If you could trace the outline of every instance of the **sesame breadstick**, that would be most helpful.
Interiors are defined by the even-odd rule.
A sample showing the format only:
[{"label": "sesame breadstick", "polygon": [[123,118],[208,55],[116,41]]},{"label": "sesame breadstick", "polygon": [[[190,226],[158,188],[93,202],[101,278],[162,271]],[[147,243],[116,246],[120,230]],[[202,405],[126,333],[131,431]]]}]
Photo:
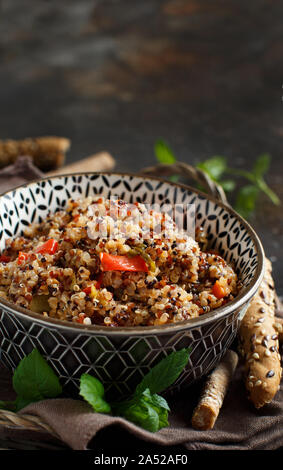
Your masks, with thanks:
[{"label": "sesame breadstick", "polygon": [[245,380],[246,388],[249,394],[249,398],[256,408],[260,408],[271,401],[279,388],[282,372],[280,361],[278,334],[274,326],[275,320],[274,283],[272,277],[272,268],[269,260],[265,258],[265,270],[262,283],[258,291],[252,299],[239,328],[239,351],[244,360]]},{"label": "sesame breadstick", "polygon": [[49,136],[44,137],[28,138],[21,140],[0,140],[0,168],[1,168],[14,163],[18,156],[31,156],[35,165],[42,170],[45,171],[62,166],[65,159],[65,154],[70,147],[70,140],[62,137]]},{"label": "sesame breadstick", "polygon": [[275,320],[274,327],[278,334],[279,343],[282,343],[283,341],[283,318],[279,317],[275,317]]},{"label": "sesame breadstick", "polygon": [[192,420],[192,425],[195,429],[204,430],[208,430],[213,428],[221,408],[231,380],[238,362],[238,354],[231,350],[228,350],[218,365],[210,375],[205,385],[199,402],[193,413]]}]

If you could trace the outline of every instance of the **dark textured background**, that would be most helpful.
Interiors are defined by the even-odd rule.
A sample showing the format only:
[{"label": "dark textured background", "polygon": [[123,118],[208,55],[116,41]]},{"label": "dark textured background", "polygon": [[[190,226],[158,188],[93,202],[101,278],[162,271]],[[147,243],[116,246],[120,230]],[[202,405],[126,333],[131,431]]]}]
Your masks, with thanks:
[{"label": "dark textured background", "polygon": [[[267,178],[270,185],[283,201],[282,156],[283,124],[282,86],[283,80],[283,3],[279,0],[237,0],[162,0],[79,0],[46,1],[42,0],[2,0],[0,6],[0,139],[52,134],[67,136],[73,141],[67,162],[74,161],[100,150],[109,150],[117,161],[117,170],[136,171],[154,162],[153,146],[156,139],[161,137],[169,143],[180,160],[193,163],[216,154],[226,155],[230,165],[249,168],[260,153],[269,152],[272,156],[272,166]],[[262,238],[267,254],[272,257],[278,291],[282,294],[283,256],[281,248],[283,237],[282,207],[275,207],[263,196],[251,222]]]}]

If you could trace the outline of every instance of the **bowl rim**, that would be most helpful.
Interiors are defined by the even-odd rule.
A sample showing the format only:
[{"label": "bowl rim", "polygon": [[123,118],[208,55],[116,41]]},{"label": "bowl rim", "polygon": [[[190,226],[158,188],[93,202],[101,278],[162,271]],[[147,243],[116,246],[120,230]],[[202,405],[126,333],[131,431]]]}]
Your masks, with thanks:
[{"label": "bowl rim", "polygon": [[180,331],[202,326],[213,321],[227,316],[234,311],[238,311],[245,307],[258,289],[263,278],[264,272],[264,250],[259,237],[250,224],[228,204],[192,186],[181,183],[168,181],[160,177],[150,176],[128,172],[115,172],[109,171],[65,173],[52,175],[34,179],[24,184],[20,184],[0,194],[0,201],[6,195],[35,184],[54,179],[77,176],[95,175],[99,176],[106,175],[110,176],[133,177],[145,180],[157,181],[162,182],[171,186],[193,192],[214,203],[222,207],[236,218],[245,228],[251,236],[258,255],[258,261],[255,273],[249,286],[243,288],[239,294],[230,302],[203,315],[179,322],[162,325],[150,326],[132,326],[111,328],[107,326],[93,325],[86,325],[48,317],[44,317],[40,314],[14,304],[0,297],[0,309],[3,305],[6,310],[27,321],[33,321],[51,329],[61,329],[91,335],[96,334],[110,336],[134,336],[138,335],[147,336],[155,334],[161,335],[166,334],[175,333]]}]

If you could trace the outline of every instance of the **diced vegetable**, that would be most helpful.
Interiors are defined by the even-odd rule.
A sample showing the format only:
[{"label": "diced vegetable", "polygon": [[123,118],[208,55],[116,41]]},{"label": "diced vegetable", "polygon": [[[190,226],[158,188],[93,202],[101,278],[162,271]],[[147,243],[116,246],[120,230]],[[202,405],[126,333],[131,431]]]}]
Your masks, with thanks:
[{"label": "diced vegetable", "polygon": [[218,299],[221,299],[225,297],[228,293],[226,288],[220,284],[221,283],[217,280],[213,286],[212,291],[213,295]]},{"label": "diced vegetable", "polygon": [[132,256],[113,255],[106,253],[100,253],[101,269],[104,271],[123,271],[144,272],[148,272],[148,267],[144,259],[140,255]]},{"label": "diced vegetable", "polygon": [[87,295],[89,295],[91,291],[91,286],[87,286],[87,287],[83,289],[83,292]]},{"label": "diced vegetable", "polygon": [[95,286],[93,285],[92,284],[89,296],[92,298],[96,298],[98,293],[98,292]]},{"label": "diced vegetable", "polygon": [[18,259],[17,262],[19,265],[26,261],[29,258],[30,254],[25,252],[21,252],[21,250],[18,255]]},{"label": "diced vegetable", "polygon": [[53,254],[57,251],[58,245],[58,241],[54,239],[50,239],[48,240],[37,248],[36,247],[35,253],[46,254]]},{"label": "diced vegetable", "polygon": [[[54,254],[57,250],[58,246],[58,242],[54,239],[50,239],[38,247],[36,248],[34,252],[38,254]],[[20,251],[18,255],[18,261],[17,259],[18,264],[21,264],[27,260],[31,254],[32,253],[28,253]]]}]

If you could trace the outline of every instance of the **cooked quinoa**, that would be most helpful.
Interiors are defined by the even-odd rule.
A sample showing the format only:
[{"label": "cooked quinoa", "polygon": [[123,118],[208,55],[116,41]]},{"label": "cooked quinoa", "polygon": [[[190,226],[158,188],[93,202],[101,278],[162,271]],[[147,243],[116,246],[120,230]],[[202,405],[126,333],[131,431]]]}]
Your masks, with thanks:
[{"label": "cooked quinoa", "polygon": [[[39,313],[45,316],[88,325],[94,324],[112,327],[127,326],[150,326],[178,322],[202,315],[231,301],[238,294],[239,284],[235,270],[217,253],[207,251],[205,234],[201,228],[197,229],[195,240],[179,229],[170,217],[154,210],[148,211],[145,205],[137,202],[133,204],[134,209],[129,215],[128,204],[121,200],[114,201],[115,211],[113,211],[113,200],[101,198],[70,199],[66,209],[50,214],[40,223],[29,225],[22,236],[8,240],[0,258],[0,296],[17,305]],[[142,215],[142,223],[134,221],[139,219],[132,216],[136,210],[136,215]]]}]

